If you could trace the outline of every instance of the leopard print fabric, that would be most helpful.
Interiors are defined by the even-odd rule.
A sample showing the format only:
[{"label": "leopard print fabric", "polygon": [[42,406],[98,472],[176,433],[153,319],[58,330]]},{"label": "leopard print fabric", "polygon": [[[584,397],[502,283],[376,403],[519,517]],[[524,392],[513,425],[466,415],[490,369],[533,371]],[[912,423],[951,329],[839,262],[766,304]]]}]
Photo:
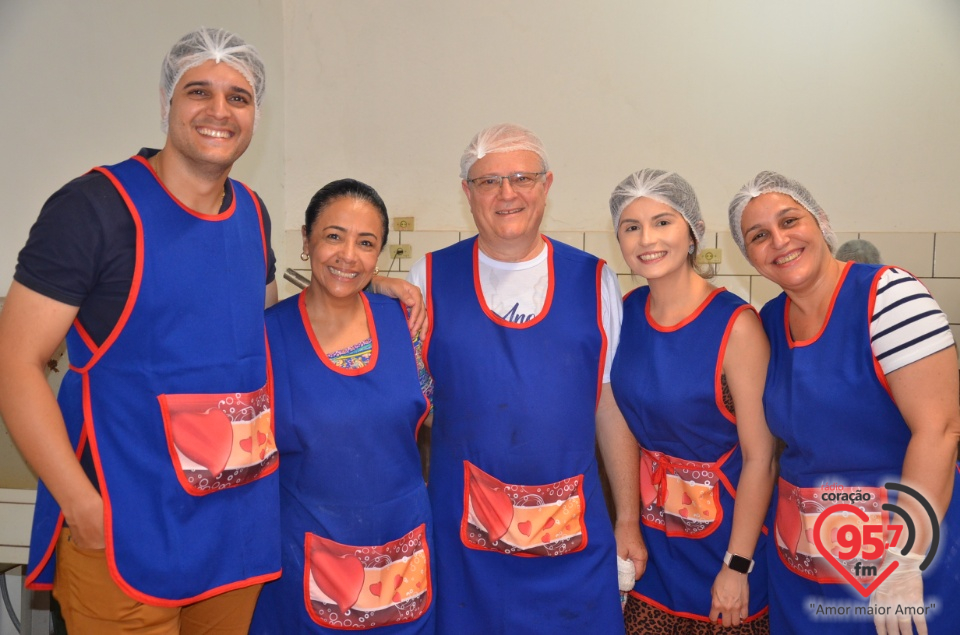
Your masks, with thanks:
[{"label": "leopard print fabric", "polygon": [[730,414],[735,416],[735,408],[732,395],[725,374],[721,374],[721,380],[722,400],[725,407]]},{"label": "leopard print fabric", "polygon": [[726,627],[708,622],[676,616],[637,599],[631,595],[628,599],[624,610],[624,617],[627,635],[769,635],[769,621],[767,613],[737,627]]}]

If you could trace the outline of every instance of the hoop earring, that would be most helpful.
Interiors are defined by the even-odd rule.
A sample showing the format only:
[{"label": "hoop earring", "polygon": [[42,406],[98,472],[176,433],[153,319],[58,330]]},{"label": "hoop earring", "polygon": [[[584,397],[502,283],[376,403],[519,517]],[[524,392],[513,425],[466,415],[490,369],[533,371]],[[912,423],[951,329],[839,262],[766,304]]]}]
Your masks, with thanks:
[{"label": "hoop earring", "polygon": [[309,260],[309,256],[306,252],[302,252],[300,255],[300,259],[305,262]]}]

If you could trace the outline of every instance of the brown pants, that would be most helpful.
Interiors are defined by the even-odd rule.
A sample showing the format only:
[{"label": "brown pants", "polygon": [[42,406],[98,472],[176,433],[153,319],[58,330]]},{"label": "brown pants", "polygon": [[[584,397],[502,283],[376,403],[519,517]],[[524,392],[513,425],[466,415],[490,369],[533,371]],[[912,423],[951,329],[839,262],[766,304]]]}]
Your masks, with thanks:
[{"label": "brown pants", "polygon": [[112,579],[107,564],[105,551],[78,548],[71,542],[70,528],[64,527],[57,543],[57,560],[53,590],[53,595],[60,604],[63,617],[70,635],[110,635],[114,634],[161,635],[244,635],[248,632],[254,609],[262,585],[259,584],[235,590],[182,607],[157,607],[141,603],[127,596]]}]

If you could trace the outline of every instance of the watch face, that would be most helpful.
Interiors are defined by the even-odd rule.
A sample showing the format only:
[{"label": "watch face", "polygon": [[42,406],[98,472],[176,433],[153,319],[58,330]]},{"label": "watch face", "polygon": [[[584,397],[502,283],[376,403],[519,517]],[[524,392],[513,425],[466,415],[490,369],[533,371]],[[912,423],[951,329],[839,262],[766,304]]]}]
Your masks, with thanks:
[{"label": "watch face", "polygon": [[730,569],[742,573],[749,573],[753,563],[752,560],[736,555],[730,554],[728,565]]}]

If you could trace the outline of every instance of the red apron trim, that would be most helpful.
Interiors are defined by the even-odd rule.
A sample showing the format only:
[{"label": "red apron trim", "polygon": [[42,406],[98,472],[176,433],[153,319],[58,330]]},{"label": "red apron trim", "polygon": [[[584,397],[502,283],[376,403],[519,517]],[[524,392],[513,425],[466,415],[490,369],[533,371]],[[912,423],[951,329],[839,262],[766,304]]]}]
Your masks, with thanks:
[{"label": "red apron trim", "polygon": [[[690,619],[703,622],[710,622],[709,617],[686,612],[672,610],[660,603],[635,591],[630,591],[629,594],[638,600],[666,613],[681,618]],[[769,607],[765,606],[758,612],[745,618],[741,619],[741,623],[748,623],[761,617],[768,613]]]},{"label": "red apron trim", "polygon": [[306,306],[306,288],[299,294],[297,302],[302,324],[306,335],[309,340],[318,359],[330,370],[335,373],[346,376],[359,376],[375,370],[379,355],[379,342],[375,322],[372,315],[368,299],[364,293],[359,293],[371,340],[371,350],[369,362],[360,368],[345,368],[338,366],[332,362],[326,352],[324,352],[317,339],[309,318]]},{"label": "red apron trim", "polygon": [[716,365],[714,382],[715,400],[718,409],[721,414],[733,424],[737,424],[736,415],[728,410],[723,400],[723,391],[722,387],[723,367],[727,345],[734,325],[742,312],[747,311],[753,311],[756,315],[756,310],[750,305],[744,305],[735,309],[728,322],[722,338]]},{"label": "red apron trim", "polygon": [[304,600],[307,613],[318,625],[341,630],[362,630],[414,621],[426,613],[432,601],[432,582],[430,572],[430,557],[426,537],[426,526],[422,524],[403,537],[381,546],[350,546],[308,532],[305,537]]},{"label": "red apron trim", "polygon": [[274,434],[269,386],[269,382],[259,390],[247,393],[176,395],[158,395],[169,451],[178,478],[185,491],[193,495],[204,495],[249,483],[271,474],[278,466],[278,455]]},{"label": "red apron trim", "polygon": [[[114,174],[105,168],[100,167],[93,170],[100,172],[109,179],[126,204],[134,223],[136,232],[135,251],[135,265],[129,294],[121,314],[115,326],[101,345],[91,347],[92,340],[83,339],[94,354],[82,368],[75,368],[76,372],[85,373],[103,356],[120,334],[125,326],[133,309],[139,294],[143,273],[144,251],[144,243],[142,222],[138,211],[126,190]],[[82,331],[81,338],[86,332]]]},{"label": "red apron trim", "polygon": [[[230,218],[233,214],[236,208],[236,192],[233,192],[234,195],[231,204],[228,209],[218,214],[203,214],[192,209],[177,198],[166,186],[156,173],[153,168],[148,159],[138,155],[131,157],[145,166],[150,172],[156,180],[158,184],[170,198],[185,212],[201,220],[212,222],[221,222]],[[262,223],[261,225],[261,234],[263,234]]]},{"label": "red apron trim", "polygon": [[464,509],[461,524],[461,541],[467,548],[527,557],[568,555],[584,549],[588,541],[584,517],[583,475],[578,475],[553,483],[538,485],[505,484],[468,461],[464,461]]},{"label": "red apron trim", "polygon": [[421,351],[426,371],[432,376],[434,374],[430,371],[429,358],[429,351],[432,334],[435,322],[434,315],[434,308],[432,298],[432,265],[433,255],[432,252],[425,255],[425,289],[424,298],[427,316],[427,324],[425,330],[421,333],[422,343],[422,347]]},{"label": "red apron trim", "polygon": [[543,307],[536,317],[526,322],[516,323],[505,320],[492,311],[487,304],[483,296],[479,272],[479,240],[475,240],[473,247],[473,268],[474,286],[477,299],[482,310],[491,321],[501,326],[514,329],[524,329],[532,327],[542,321],[549,312],[553,299],[555,287],[555,281],[553,257],[554,248],[550,239],[541,235],[548,251],[547,255],[548,273],[548,287],[545,297]]},{"label": "red apron trim", "polygon": [[[263,219],[263,214],[258,196],[244,183],[240,183],[248,193],[253,203],[256,210],[259,222],[263,247],[265,268],[269,269],[268,248]],[[236,196],[234,196],[234,201],[231,207],[231,209],[235,207],[236,203]]]},{"label": "red apron trim", "polygon": [[832,294],[829,306],[823,322],[817,333],[812,337],[806,340],[796,341],[793,338],[789,322],[790,308],[792,304],[789,295],[785,301],[784,310],[784,322],[785,334],[789,348],[802,347],[815,343],[822,335],[830,321],[835,304],[848,273],[853,262],[851,261],[846,263],[841,273],[840,277]]},{"label": "red apron trim", "polygon": [[[885,272],[894,267],[886,266],[877,271],[871,284],[869,297],[867,304],[867,315],[866,317],[868,325],[872,323],[876,299],[877,289],[880,279]],[[893,396],[881,365],[871,347],[871,354],[874,370],[878,380],[892,400]]]},{"label": "red apron trim", "polygon": [[597,310],[597,324],[601,337],[600,350],[600,354],[597,377],[597,389],[595,407],[598,407],[602,389],[606,357],[608,353],[608,338],[602,316],[602,301],[603,293],[602,274],[603,268],[606,263],[601,259],[597,262],[596,273],[596,282],[597,298],[596,302]]},{"label": "red apron trim", "polygon": [[660,452],[654,452],[641,448],[640,484],[642,509],[641,520],[646,526],[663,531],[669,536],[693,538],[703,538],[714,532],[722,523],[723,509],[719,501],[719,483],[735,498],[735,490],[720,468],[739,446],[735,446],[715,462],[691,461],[670,456]]}]

